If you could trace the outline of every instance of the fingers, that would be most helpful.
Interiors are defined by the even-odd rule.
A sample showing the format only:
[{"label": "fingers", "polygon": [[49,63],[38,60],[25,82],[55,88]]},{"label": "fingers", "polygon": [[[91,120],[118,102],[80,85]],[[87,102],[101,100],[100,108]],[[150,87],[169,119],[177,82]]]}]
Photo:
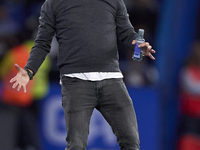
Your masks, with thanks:
[{"label": "fingers", "polygon": [[15,64],[15,68],[19,71],[20,70],[20,66],[17,64]]},{"label": "fingers", "polygon": [[18,92],[21,88],[22,86],[23,88],[24,93],[26,93],[26,86],[23,86],[19,85],[17,89]]},{"label": "fingers", "polygon": [[152,53],[156,53],[156,51],[152,49],[152,46],[147,42],[145,42],[139,45],[140,48],[144,48],[144,55],[148,56],[153,60],[155,60],[155,58],[152,54]]},{"label": "fingers", "polygon": [[151,48],[151,53],[156,53],[156,51],[152,49]]},{"label": "fingers", "polygon": [[152,47],[150,44],[147,48],[149,48],[147,49],[151,51]]},{"label": "fingers", "polygon": [[19,71],[23,71],[23,69],[17,64],[15,64],[15,68]]},{"label": "fingers", "polygon": [[19,84],[17,88],[17,92],[18,91],[21,89],[21,85]]},{"label": "fingers", "polygon": [[14,78],[11,79],[10,82],[11,83],[15,82],[16,80],[15,76]]},{"label": "fingers", "polygon": [[145,42],[143,43],[138,46],[139,48],[146,47],[148,48],[150,45],[148,42]]},{"label": "fingers", "polygon": [[[145,42],[141,44],[137,47],[141,48],[145,48],[144,52],[143,50],[144,56],[146,56],[144,55],[148,56],[153,60],[155,60],[155,57],[150,53],[156,53],[156,51],[152,49],[152,46],[147,42]],[[135,39],[134,41],[133,39],[132,44],[135,45],[136,43]]]},{"label": "fingers", "polygon": [[23,90],[25,94],[26,92],[26,86],[24,85],[18,84],[18,82],[15,82],[12,87],[14,90],[17,86],[17,91],[21,91],[20,90],[23,86]]},{"label": "fingers", "polygon": [[149,52],[149,57],[153,60],[155,60],[155,57],[150,53]]},{"label": "fingers", "polygon": [[[16,76],[10,80],[10,83],[13,83],[12,88],[18,90],[16,91],[20,91],[20,90],[23,86],[23,90],[25,94],[26,92],[26,84],[30,81],[26,78],[28,78],[28,76],[26,72],[25,70],[21,68],[18,64],[15,64],[16,69],[19,71],[21,71],[21,73],[18,72]],[[26,73],[26,76],[23,75],[23,71],[24,72]]]},{"label": "fingers", "polygon": [[134,41],[133,39],[132,44],[135,45],[136,43],[135,39]]},{"label": "fingers", "polygon": [[155,60],[155,57],[150,53],[156,53],[156,51],[151,48],[153,47],[149,45],[148,48],[148,56],[153,60]]},{"label": "fingers", "polygon": [[26,92],[26,86],[23,86],[23,90],[25,94]]},{"label": "fingers", "polygon": [[19,82],[15,82],[12,87],[14,89],[17,87],[18,83]]},{"label": "fingers", "polygon": [[21,85],[19,84],[17,83],[19,82],[15,82],[12,87],[14,90],[17,86],[17,90],[18,92],[21,88]]},{"label": "fingers", "polygon": [[17,90],[18,92],[21,88],[21,85],[16,82],[15,82],[12,87],[14,90],[17,86]]}]

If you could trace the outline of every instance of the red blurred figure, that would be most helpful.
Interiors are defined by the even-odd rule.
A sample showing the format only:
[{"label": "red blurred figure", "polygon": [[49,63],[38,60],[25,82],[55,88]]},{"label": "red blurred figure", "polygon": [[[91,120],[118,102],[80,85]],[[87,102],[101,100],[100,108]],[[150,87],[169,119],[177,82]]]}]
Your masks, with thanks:
[{"label": "red blurred figure", "polygon": [[186,62],[186,64],[181,73],[181,84],[180,82],[181,88],[181,92],[180,111],[181,115],[180,130],[178,144],[178,150],[200,150],[200,41],[196,41],[193,45],[191,53]]}]

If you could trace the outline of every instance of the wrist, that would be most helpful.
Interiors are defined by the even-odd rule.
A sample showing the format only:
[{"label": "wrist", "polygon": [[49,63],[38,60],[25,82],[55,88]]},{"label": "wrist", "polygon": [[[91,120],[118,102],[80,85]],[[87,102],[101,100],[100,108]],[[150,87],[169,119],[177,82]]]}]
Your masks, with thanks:
[{"label": "wrist", "polygon": [[27,69],[26,68],[27,75],[28,75],[30,80],[34,79],[33,78],[33,72],[31,70]]}]

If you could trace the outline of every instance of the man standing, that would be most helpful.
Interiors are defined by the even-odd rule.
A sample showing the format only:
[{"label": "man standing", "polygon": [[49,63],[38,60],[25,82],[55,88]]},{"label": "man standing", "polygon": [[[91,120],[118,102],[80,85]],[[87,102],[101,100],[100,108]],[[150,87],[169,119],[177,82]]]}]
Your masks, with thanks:
[{"label": "man standing", "polygon": [[[34,46],[31,51],[28,61],[24,70],[19,65],[15,65],[18,70],[18,74],[10,81],[17,90],[20,90],[22,86],[26,93],[26,86],[33,77],[49,52],[52,39],[55,33],[59,44],[58,66],[60,71],[60,75],[62,88],[62,103],[65,115],[65,119],[67,132],[67,146],[66,150],[85,150],[87,145],[87,140],[89,132],[89,124],[92,113],[95,108],[100,111],[111,126],[113,131],[117,138],[121,150],[139,150],[139,137],[136,117],[131,98],[128,93],[122,80],[123,76],[119,68],[118,55],[117,38],[128,48],[134,50],[135,39],[137,35],[129,20],[126,8],[123,0],[50,0],[46,0],[41,9],[40,24]],[[140,45],[145,56],[149,56],[151,59],[155,59],[151,53],[156,53],[149,44],[146,42]]]}]

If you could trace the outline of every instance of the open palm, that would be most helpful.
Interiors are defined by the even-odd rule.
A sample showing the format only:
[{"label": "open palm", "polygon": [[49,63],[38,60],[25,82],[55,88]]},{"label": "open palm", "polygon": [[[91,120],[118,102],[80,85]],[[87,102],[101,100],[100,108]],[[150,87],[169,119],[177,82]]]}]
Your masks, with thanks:
[{"label": "open palm", "polygon": [[26,85],[28,84],[29,80],[30,80],[28,75],[26,71],[17,64],[15,64],[15,66],[18,71],[17,75],[9,81],[11,82],[9,83],[13,83],[12,88],[14,89],[16,88],[18,92],[21,88],[22,87],[25,94],[26,92]]}]

